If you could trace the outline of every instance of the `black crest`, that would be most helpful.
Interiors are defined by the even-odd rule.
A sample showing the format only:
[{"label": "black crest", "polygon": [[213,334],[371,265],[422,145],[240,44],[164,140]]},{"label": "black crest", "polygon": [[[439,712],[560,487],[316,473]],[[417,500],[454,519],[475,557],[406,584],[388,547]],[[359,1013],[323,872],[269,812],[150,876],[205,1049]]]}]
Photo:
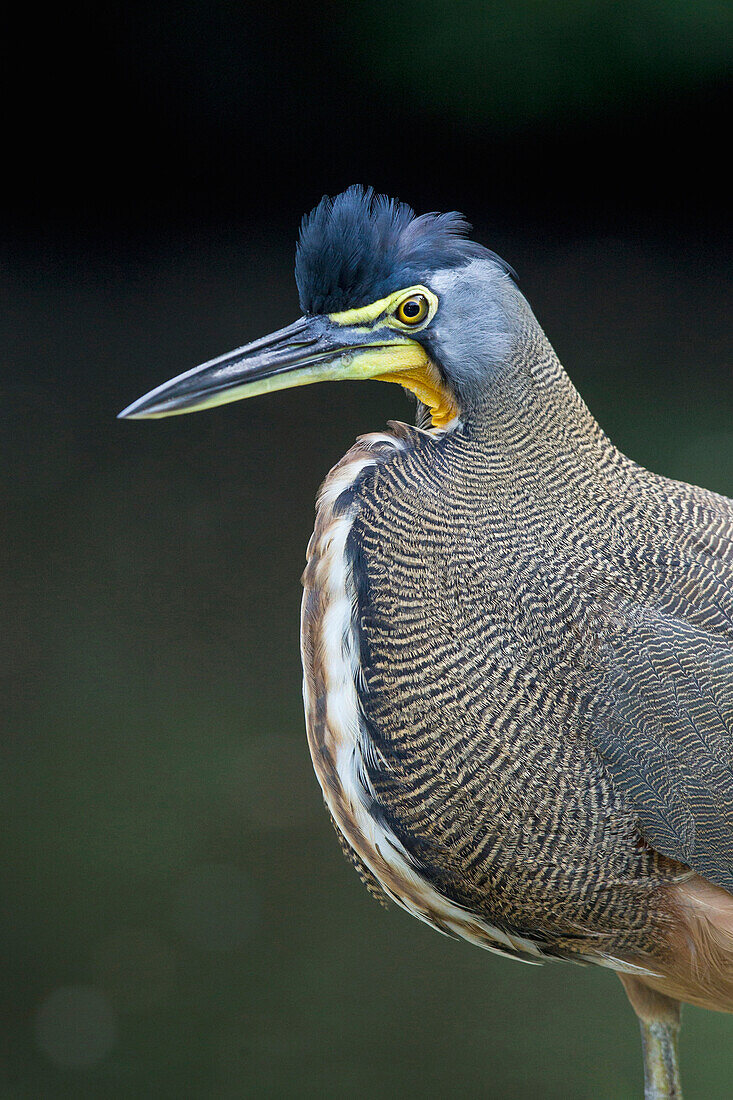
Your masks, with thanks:
[{"label": "black crest", "polygon": [[441,269],[459,267],[478,257],[493,259],[505,270],[510,270],[493,252],[467,239],[470,226],[460,212],[430,213],[419,216],[406,204],[375,193],[373,188],[354,185],[333,199],[326,196],[303,220],[296,252],[295,275],[302,309],[309,314],[336,312],[363,306],[401,288],[420,282],[428,273]]}]

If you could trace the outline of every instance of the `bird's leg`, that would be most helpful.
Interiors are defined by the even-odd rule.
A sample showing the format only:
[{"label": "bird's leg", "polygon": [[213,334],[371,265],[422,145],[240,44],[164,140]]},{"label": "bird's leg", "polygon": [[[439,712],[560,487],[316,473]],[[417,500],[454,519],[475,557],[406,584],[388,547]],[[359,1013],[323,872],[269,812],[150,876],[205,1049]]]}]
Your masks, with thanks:
[{"label": "bird's leg", "polygon": [[641,1020],[641,1028],[645,1070],[645,1100],[679,1100],[682,1094],[679,1074],[677,1041],[679,1026],[657,1021],[651,1023]]},{"label": "bird's leg", "polygon": [[640,1021],[644,1062],[645,1084],[644,1100],[682,1100],[678,1058],[678,1035],[680,1024],[680,1003],[650,988],[639,979],[627,974],[619,974],[630,1001]]}]

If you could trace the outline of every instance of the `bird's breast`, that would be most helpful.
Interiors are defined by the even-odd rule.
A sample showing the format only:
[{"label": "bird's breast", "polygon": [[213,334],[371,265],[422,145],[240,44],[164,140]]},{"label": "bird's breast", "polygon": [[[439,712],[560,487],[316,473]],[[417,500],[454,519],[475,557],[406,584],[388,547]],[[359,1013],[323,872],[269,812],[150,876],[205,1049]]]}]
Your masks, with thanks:
[{"label": "bird's breast", "polygon": [[598,640],[605,627],[597,606],[584,606],[567,565],[552,550],[552,533],[541,530],[537,502],[527,495],[510,502],[500,486],[490,484],[459,434],[423,433],[399,426],[389,435],[363,437],[331,472],[321,492],[304,581],[302,636],[306,719],[313,763],[331,815],[364,873],[395,901],[429,923],[487,946],[532,959],[545,953],[582,955],[603,936],[610,951],[627,951],[626,939],[643,936],[648,915],[637,901],[635,929],[617,927],[623,891],[653,875],[653,856],[638,846],[633,818],[616,795],[584,730],[597,688]]}]

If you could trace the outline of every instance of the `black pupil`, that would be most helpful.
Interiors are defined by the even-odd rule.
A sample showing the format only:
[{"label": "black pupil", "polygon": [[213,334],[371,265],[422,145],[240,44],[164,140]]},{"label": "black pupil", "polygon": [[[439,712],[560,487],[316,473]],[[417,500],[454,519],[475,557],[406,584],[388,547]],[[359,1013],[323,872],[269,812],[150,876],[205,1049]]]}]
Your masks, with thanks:
[{"label": "black pupil", "polygon": [[405,303],[403,307],[403,311],[404,315],[410,318],[416,317],[420,313],[421,305],[417,300],[412,300]]}]

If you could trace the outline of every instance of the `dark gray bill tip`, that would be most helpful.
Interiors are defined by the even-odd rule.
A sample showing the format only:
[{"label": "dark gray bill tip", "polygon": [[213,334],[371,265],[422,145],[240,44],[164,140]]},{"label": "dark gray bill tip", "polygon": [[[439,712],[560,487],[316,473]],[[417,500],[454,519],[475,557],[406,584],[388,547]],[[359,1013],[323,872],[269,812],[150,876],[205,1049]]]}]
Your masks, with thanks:
[{"label": "dark gray bill tip", "polygon": [[117,419],[143,419],[145,415],[138,410],[139,402],[137,401],[131,404],[117,414]]},{"label": "dark gray bill tip", "polygon": [[153,400],[151,394],[146,394],[129,405],[117,414],[117,419],[127,420],[138,419],[142,420],[162,414],[176,404],[172,401],[160,400]]}]

